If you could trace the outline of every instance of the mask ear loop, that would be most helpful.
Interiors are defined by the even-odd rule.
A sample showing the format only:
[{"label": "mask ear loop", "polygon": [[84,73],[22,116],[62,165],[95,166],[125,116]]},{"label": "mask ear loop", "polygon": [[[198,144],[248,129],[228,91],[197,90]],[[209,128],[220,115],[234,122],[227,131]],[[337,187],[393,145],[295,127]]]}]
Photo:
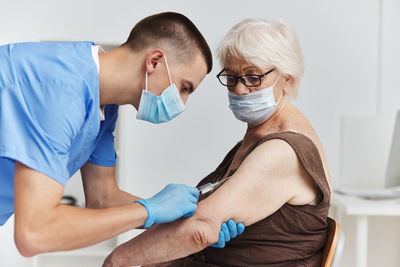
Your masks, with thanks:
[{"label": "mask ear loop", "polygon": [[[283,88],[279,98],[278,99],[277,103],[276,101],[276,105],[277,107],[284,93],[284,89]],[[282,76],[280,73],[280,75],[276,81],[275,82],[273,86],[273,88],[281,77]]]},{"label": "mask ear loop", "polygon": [[[175,89],[176,95],[175,94],[177,101],[178,102],[181,109],[182,111],[185,107],[185,104],[184,104],[180,95],[177,89],[176,91]],[[167,70],[170,83],[171,86],[173,84],[172,81],[170,74],[170,73],[167,61],[165,54],[164,57],[166,65]]]},{"label": "mask ear loop", "polygon": [[[170,83],[171,84],[172,84],[172,80],[171,78],[169,69],[166,57],[164,54],[165,64],[166,62],[166,67]],[[145,75],[145,90],[148,91],[148,74],[146,70]]]},{"label": "mask ear loop", "polygon": [[276,104],[278,106],[279,103],[284,93],[284,89],[283,89],[278,100]]},{"label": "mask ear loop", "polygon": [[148,91],[148,88],[147,90],[148,86],[148,74],[146,70],[145,75],[145,90]]},{"label": "mask ear loop", "polygon": [[165,64],[166,62],[166,67],[169,79],[171,86],[172,84],[172,79],[171,78],[169,69],[166,57],[164,54]]},{"label": "mask ear loop", "polygon": [[280,73],[278,78],[276,80],[272,86],[273,87],[276,85],[280,78],[281,78],[282,74]]}]

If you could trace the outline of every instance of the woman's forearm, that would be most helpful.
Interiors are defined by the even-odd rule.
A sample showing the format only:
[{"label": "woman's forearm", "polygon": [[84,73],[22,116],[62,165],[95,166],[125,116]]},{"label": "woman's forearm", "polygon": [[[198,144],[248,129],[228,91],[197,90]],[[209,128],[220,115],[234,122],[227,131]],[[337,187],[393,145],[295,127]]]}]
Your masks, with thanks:
[{"label": "woman's forearm", "polygon": [[172,260],[184,257],[201,250],[216,242],[218,238],[219,229],[213,224],[199,218],[195,215],[190,218],[181,220],[168,224],[156,225],[135,238],[119,246],[109,256],[102,267],[112,267],[135,266],[163,262]]}]

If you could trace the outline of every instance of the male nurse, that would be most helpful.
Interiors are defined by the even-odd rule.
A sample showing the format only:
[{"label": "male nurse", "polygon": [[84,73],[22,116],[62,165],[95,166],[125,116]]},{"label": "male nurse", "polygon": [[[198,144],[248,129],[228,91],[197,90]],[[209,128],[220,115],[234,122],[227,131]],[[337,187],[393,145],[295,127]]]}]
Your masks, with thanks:
[{"label": "male nurse", "polygon": [[[147,228],[156,223],[167,223],[182,217],[191,216],[196,210],[198,198],[198,189],[184,185],[171,184],[150,199],[141,199],[119,189],[115,179],[116,154],[114,148],[114,131],[120,105],[130,104],[137,109],[137,118],[153,123],[162,123],[171,120],[184,110],[186,101],[212,67],[212,56],[206,41],[192,22],[181,14],[169,12],[146,17],[134,26],[126,43],[108,53],[102,53],[101,48],[90,42],[58,42],[10,44],[0,47],[0,226],[15,212],[15,244],[23,256],[31,256],[45,252],[75,249],[94,244],[134,228]],[[80,168],[86,200],[86,208],[70,206],[60,204],[65,183]],[[229,231],[225,231],[219,243],[229,240]]]}]

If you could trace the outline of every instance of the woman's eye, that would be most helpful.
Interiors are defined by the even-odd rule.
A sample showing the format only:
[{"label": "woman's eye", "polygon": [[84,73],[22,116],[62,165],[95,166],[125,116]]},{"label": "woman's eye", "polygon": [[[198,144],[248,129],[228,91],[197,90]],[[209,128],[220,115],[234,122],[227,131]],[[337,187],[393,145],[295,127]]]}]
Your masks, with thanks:
[{"label": "woman's eye", "polygon": [[260,78],[257,76],[248,75],[247,77],[246,75],[246,80],[249,85],[256,85],[260,84]]}]

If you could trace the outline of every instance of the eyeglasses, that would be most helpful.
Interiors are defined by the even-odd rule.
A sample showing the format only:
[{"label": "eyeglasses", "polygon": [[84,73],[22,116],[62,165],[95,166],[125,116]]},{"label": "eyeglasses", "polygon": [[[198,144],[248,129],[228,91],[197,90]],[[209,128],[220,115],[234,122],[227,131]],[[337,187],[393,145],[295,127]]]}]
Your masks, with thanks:
[{"label": "eyeglasses", "polygon": [[222,71],[216,76],[222,85],[229,87],[235,87],[238,81],[239,80],[240,80],[242,84],[248,87],[255,87],[260,85],[262,81],[262,78],[270,73],[276,69],[274,68],[261,75],[252,74],[248,74],[239,76],[227,74],[223,74],[224,70],[226,69],[222,69]]}]

